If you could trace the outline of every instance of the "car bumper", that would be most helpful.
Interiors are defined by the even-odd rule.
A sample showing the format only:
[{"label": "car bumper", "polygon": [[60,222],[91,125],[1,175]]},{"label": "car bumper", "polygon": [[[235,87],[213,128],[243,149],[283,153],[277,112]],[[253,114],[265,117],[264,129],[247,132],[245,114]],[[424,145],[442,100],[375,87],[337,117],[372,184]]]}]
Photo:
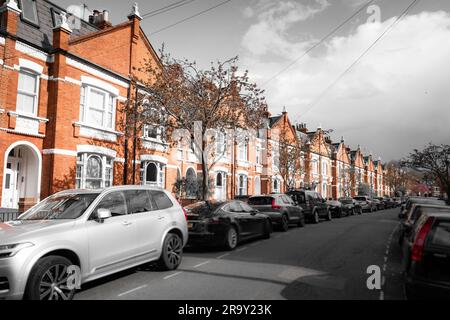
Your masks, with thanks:
[{"label": "car bumper", "polygon": [[189,235],[187,245],[190,246],[200,245],[207,246],[213,246],[218,245],[223,243],[224,237],[223,235],[215,234],[217,233],[203,232],[190,232]]},{"label": "car bumper", "polygon": [[4,258],[0,259],[0,277],[2,284],[0,284],[0,300],[15,300],[22,299],[24,293],[27,277],[22,270],[24,269],[23,261],[19,255],[20,253],[15,256],[10,258]]},{"label": "car bumper", "polygon": [[410,276],[405,276],[405,287],[406,291],[410,298],[425,299],[450,299],[450,285],[440,283],[436,283],[427,281]]}]

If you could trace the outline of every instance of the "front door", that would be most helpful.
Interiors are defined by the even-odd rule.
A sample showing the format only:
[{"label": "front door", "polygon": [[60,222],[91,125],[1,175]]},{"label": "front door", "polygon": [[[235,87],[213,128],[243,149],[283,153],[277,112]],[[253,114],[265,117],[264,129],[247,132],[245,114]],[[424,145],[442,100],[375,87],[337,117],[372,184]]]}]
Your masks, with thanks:
[{"label": "front door", "polygon": [[216,174],[215,194],[215,200],[220,201],[226,201],[226,194],[227,190],[226,185],[226,173],[220,172]]},{"label": "front door", "polygon": [[17,209],[19,200],[21,184],[23,178],[21,172],[21,161],[19,160],[9,158],[6,165],[5,172],[4,184],[3,189],[3,207],[10,209]]}]

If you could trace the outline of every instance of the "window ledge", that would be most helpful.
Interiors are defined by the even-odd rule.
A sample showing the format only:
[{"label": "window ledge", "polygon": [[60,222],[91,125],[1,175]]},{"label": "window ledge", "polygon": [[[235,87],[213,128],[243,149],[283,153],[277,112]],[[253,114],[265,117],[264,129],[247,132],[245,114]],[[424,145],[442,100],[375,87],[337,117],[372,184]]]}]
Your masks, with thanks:
[{"label": "window ledge", "polygon": [[92,125],[80,122],[75,122],[73,125],[76,127],[80,127],[87,128],[103,132],[116,135],[117,136],[124,136],[124,133],[109,129],[104,128],[96,127]]},{"label": "window ledge", "polygon": [[[49,120],[45,118],[39,117],[33,115],[10,111],[8,114],[9,116],[17,118],[24,118],[32,120],[35,120],[41,123],[47,123]],[[0,113],[2,113],[1,110]],[[4,110],[3,111],[4,113]]]},{"label": "window ledge", "polygon": [[146,137],[141,137],[141,140],[148,142],[156,143],[164,146],[169,146],[169,144],[159,139],[150,138]]}]

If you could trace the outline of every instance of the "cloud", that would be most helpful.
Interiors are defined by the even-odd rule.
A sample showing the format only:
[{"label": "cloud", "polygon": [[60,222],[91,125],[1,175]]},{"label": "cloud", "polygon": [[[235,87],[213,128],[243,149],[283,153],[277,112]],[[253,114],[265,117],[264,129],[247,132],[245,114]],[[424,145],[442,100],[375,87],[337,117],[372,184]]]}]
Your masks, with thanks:
[{"label": "cloud", "polygon": [[288,32],[292,26],[299,22],[306,20],[321,12],[329,6],[328,0],[315,0],[310,4],[304,4],[294,1],[279,1],[275,2],[266,0],[259,0],[253,6],[255,9],[248,7],[244,10],[244,15],[248,17],[256,16],[257,22],[250,27],[244,36],[242,43],[244,48],[249,52],[256,55],[261,55],[272,54],[285,57],[292,57],[295,52],[303,49],[307,42],[299,43],[298,47],[293,41],[289,39]]},{"label": "cloud", "polygon": [[[266,85],[268,102],[273,114],[281,111],[282,106],[286,105],[293,121],[307,122],[312,130],[320,123],[329,128],[334,128],[337,139],[343,135],[352,146],[360,144],[386,160],[405,156],[414,148],[424,146],[427,142],[450,143],[450,109],[448,105],[449,98],[450,68],[448,61],[450,54],[450,14],[442,11],[421,13],[408,16],[386,35],[353,70],[338,82],[336,86],[323,97],[312,110],[306,112],[311,104],[392,23],[394,18],[382,22],[362,24],[347,36],[335,37],[325,44],[319,54],[309,55]],[[290,56],[299,56],[313,41],[309,40],[290,41],[288,32],[270,32],[272,47],[265,44],[250,49],[246,44],[258,42],[254,28],[267,33],[258,20],[245,36],[243,45],[247,50],[242,62],[253,66],[250,70],[261,85],[291,61]],[[277,50],[281,51],[277,59],[267,54]],[[258,38],[265,38],[267,34],[261,33]]]}]

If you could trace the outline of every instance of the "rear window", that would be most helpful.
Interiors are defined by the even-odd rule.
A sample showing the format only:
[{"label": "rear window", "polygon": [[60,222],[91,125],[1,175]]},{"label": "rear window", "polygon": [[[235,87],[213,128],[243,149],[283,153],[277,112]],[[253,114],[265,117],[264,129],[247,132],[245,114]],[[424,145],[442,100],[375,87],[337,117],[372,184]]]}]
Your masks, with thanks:
[{"label": "rear window", "polygon": [[138,213],[148,212],[154,210],[149,192],[146,190],[128,190],[130,191],[125,191],[126,198],[128,199],[128,212],[129,214]]},{"label": "rear window", "polygon": [[338,201],[342,202],[340,203],[347,204],[353,204],[353,200],[349,199],[342,199]]},{"label": "rear window", "polygon": [[162,210],[167,209],[173,207],[173,204],[169,197],[163,192],[161,191],[152,191],[151,193],[153,197],[155,203],[158,210]]},{"label": "rear window", "polygon": [[305,194],[303,193],[288,193],[288,194],[291,198],[293,200],[297,203],[303,203],[307,202],[305,200]]},{"label": "rear window", "polygon": [[353,199],[357,200],[358,201],[365,201],[368,199],[365,197],[354,197]]},{"label": "rear window", "polygon": [[250,198],[248,202],[251,205],[271,205],[273,200],[273,198],[271,197],[252,197],[254,198]]},{"label": "rear window", "polygon": [[224,202],[199,202],[185,207],[188,212],[201,216],[209,216],[213,214],[223,203]]},{"label": "rear window", "polygon": [[433,245],[440,246],[449,247],[450,249],[450,221],[440,221],[435,227],[435,229],[431,242]]}]

